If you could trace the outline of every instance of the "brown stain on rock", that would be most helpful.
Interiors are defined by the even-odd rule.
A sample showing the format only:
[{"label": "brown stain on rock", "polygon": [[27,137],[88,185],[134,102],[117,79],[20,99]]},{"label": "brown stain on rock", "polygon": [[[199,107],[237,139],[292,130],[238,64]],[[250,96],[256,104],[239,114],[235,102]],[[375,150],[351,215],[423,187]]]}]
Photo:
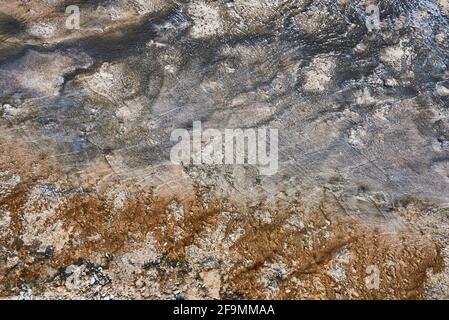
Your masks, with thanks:
[{"label": "brown stain on rock", "polygon": [[[140,190],[129,184],[103,183],[100,189],[94,180],[84,180],[77,185],[63,183],[57,179],[58,171],[48,158],[28,145],[1,140],[1,171],[21,175],[20,183],[0,195],[0,208],[9,212],[11,219],[8,236],[0,239],[2,257],[0,261],[0,296],[7,297],[18,292],[21,282],[32,284],[37,292],[45,287],[45,283],[56,277],[48,270],[59,270],[82,259],[93,260],[100,252],[117,256],[141,247],[149,232],[154,237],[157,253],[178,265],[188,266],[187,270],[175,275],[184,282],[188,278],[190,270],[201,268],[188,260],[185,249],[193,245],[201,248],[201,240],[207,230],[217,230],[225,223],[225,238],[238,228],[244,231],[229,247],[229,253],[235,258],[223,263],[221,273],[221,296],[231,298],[320,299],[324,298],[377,299],[391,298],[396,299],[421,298],[427,270],[439,271],[443,266],[437,243],[428,240],[409,228],[387,233],[379,227],[372,227],[359,220],[350,219],[331,197],[324,196],[322,206],[313,211],[307,211],[301,207],[299,200],[287,206],[274,207],[263,204],[255,207],[223,199],[213,199],[206,202],[200,193],[192,197],[174,194],[170,196],[159,197],[150,190]],[[48,229],[59,222],[69,237],[63,248],[46,256],[36,250],[40,244],[23,245],[23,217],[25,205],[34,186],[43,181],[60,186],[63,190],[64,198],[45,223]],[[374,291],[365,285],[367,266],[376,265],[381,271],[379,288]],[[126,190],[128,197],[118,209],[106,194],[119,188]],[[272,217],[268,222],[256,218],[256,213],[262,210],[268,211]],[[290,227],[288,220],[300,216],[304,227]],[[344,277],[337,281],[329,270],[335,266]],[[283,270],[273,276],[270,265],[281,264]],[[19,263],[10,267],[8,258],[13,255],[19,256]],[[338,257],[344,250],[350,257],[343,261]],[[232,212],[229,218],[223,220],[222,212]],[[160,275],[160,282],[164,286],[167,274]],[[182,214],[173,211],[182,209]],[[103,266],[108,269],[108,261]]]}]

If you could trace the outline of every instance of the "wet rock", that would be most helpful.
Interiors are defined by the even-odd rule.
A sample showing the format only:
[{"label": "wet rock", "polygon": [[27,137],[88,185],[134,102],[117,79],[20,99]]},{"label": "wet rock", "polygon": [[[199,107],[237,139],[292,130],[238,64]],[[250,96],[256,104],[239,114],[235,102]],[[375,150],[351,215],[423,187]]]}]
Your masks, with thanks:
[{"label": "wet rock", "polygon": [[[270,1],[161,1],[79,1],[80,28],[66,29],[65,1],[31,1],[6,1],[0,8],[0,297],[28,299],[220,299],[370,299],[447,298],[448,197],[449,187],[448,64],[448,9],[445,1],[381,1],[379,26],[368,25],[370,1]],[[171,164],[171,133],[177,128],[192,133],[193,121],[201,121],[203,129],[278,129],[279,170],[271,176],[264,176],[252,165]]]}]

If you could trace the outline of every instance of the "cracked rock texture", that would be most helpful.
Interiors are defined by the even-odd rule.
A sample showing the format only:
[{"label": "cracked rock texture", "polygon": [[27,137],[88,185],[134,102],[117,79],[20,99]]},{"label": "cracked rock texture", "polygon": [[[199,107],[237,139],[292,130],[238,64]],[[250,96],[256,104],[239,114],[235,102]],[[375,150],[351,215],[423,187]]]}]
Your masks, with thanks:
[{"label": "cracked rock texture", "polygon": [[[206,1],[134,0],[1,0],[0,9],[0,297],[8,299],[331,299],[449,299],[449,4],[447,0],[233,0]],[[202,121],[203,128],[275,128],[279,130],[279,171],[274,176],[260,176],[257,168],[247,165],[173,165],[170,161],[170,133],[176,128],[192,129],[192,121]],[[366,8],[372,3],[380,6],[380,28],[368,33]],[[66,6],[77,5],[80,10],[80,29],[66,29]]]}]

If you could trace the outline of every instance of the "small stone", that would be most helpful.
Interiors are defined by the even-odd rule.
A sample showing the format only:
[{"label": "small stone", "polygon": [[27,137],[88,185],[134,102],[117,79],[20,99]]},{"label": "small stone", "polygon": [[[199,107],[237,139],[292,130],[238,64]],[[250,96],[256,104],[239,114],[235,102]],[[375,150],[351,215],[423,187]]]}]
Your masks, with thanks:
[{"label": "small stone", "polygon": [[389,78],[384,80],[384,85],[387,87],[397,87],[399,85],[396,79],[392,78]]},{"label": "small stone", "polygon": [[20,260],[18,256],[12,256],[14,257],[7,258],[6,267],[9,269],[14,267],[18,264]]},{"label": "small stone", "polygon": [[19,110],[11,105],[9,104],[4,104],[2,110],[3,108],[3,112],[6,117],[14,117],[18,115],[19,114]]},{"label": "small stone", "polygon": [[185,300],[185,298],[184,294],[180,293],[176,293],[175,295],[175,299],[178,300]]},{"label": "small stone", "polygon": [[74,273],[78,267],[74,265],[69,265],[71,266],[66,267],[64,271],[64,272],[66,275],[70,275]]},{"label": "small stone", "polygon": [[446,87],[442,85],[437,85],[436,88],[436,93],[441,96],[449,96],[449,88]]}]

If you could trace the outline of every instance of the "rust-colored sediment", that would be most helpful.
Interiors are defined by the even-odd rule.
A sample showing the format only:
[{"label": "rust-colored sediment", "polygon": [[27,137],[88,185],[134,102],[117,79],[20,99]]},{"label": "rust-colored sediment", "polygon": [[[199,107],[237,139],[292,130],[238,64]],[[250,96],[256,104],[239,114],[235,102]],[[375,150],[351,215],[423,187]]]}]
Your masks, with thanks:
[{"label": "rust-colored sediment", "polygon": [[[64,286],[64,280],[57,271],[81,260],[97,261],[100,254],[113,258],[100,260],[103,270],[113,270],[114,258],[144,247],[149,234],[153,240],[154,250],[170,267],[150,263],[141,268],[146,272],[152,268],[157,270],[157,276],[151,281],[158,282],[161,292],[167,291],[172,284],[168,278],[167,272],[180,283],[188,284],[193,279],[207,282],[208,275],[217,273],[220,280],[217,287],[206,292],[206,297],[216,298],[213,289],[225,298],[270,298],[287,299],[310,298],[394,299],[421,298],[428,270],[437,272],[444,267],[437,244],[407,226],[391,230],[387,220],[373,226],[347,216],[333,197],[323,193],[322,204],[314,210],[305,210],[298,199],[289,205],[276,207],[263,204],[251,207],[243,203],[215,199],[205,202],[201,194],[186,198],[176,194],[161,197],[150,190],[135,189],[132,185],[121,185],[118,180],[110,179],[108,184],[97,185],[96,179],[70,184],[61,179],[62,175],[48,156],[25,144],[3,138],[0,142],[0,170],[9,176],[2,176],[2,182],[13,175],[20,176],[20,182],[0,194],[0,208],[11,216],[8,229],[3,231],[0,241],[1,252],[0,267],[0,297],[8,297],[18,294],[22,283],[31,284],[36,295],[43,294],[48,284],[58,278],[57,285]],[[43,232],[54,230],[54,237],[64,238],[61,248],[52,248],[51,253],[41,253],[39,240],[30,243],[25,217],[30,211],[38,213],[48,211],[39,225]],[[30,207],[30,199],[33,188],[43,183],[58,187],[59,200],[54,206],[49,205],[45,198]],[[373,289],[366,285],[370,265],[380,269],[379,289]],[[194,259],[189,252],[194,249],[209,254],[214,263],[208,265]],[[109,195],[115,189],[121,190],[127,195],[119,207]],[[269,220],[255,218],[259,212],[268,212]],[[14,255],[20,261],[14,265],[9,262]]]}]

